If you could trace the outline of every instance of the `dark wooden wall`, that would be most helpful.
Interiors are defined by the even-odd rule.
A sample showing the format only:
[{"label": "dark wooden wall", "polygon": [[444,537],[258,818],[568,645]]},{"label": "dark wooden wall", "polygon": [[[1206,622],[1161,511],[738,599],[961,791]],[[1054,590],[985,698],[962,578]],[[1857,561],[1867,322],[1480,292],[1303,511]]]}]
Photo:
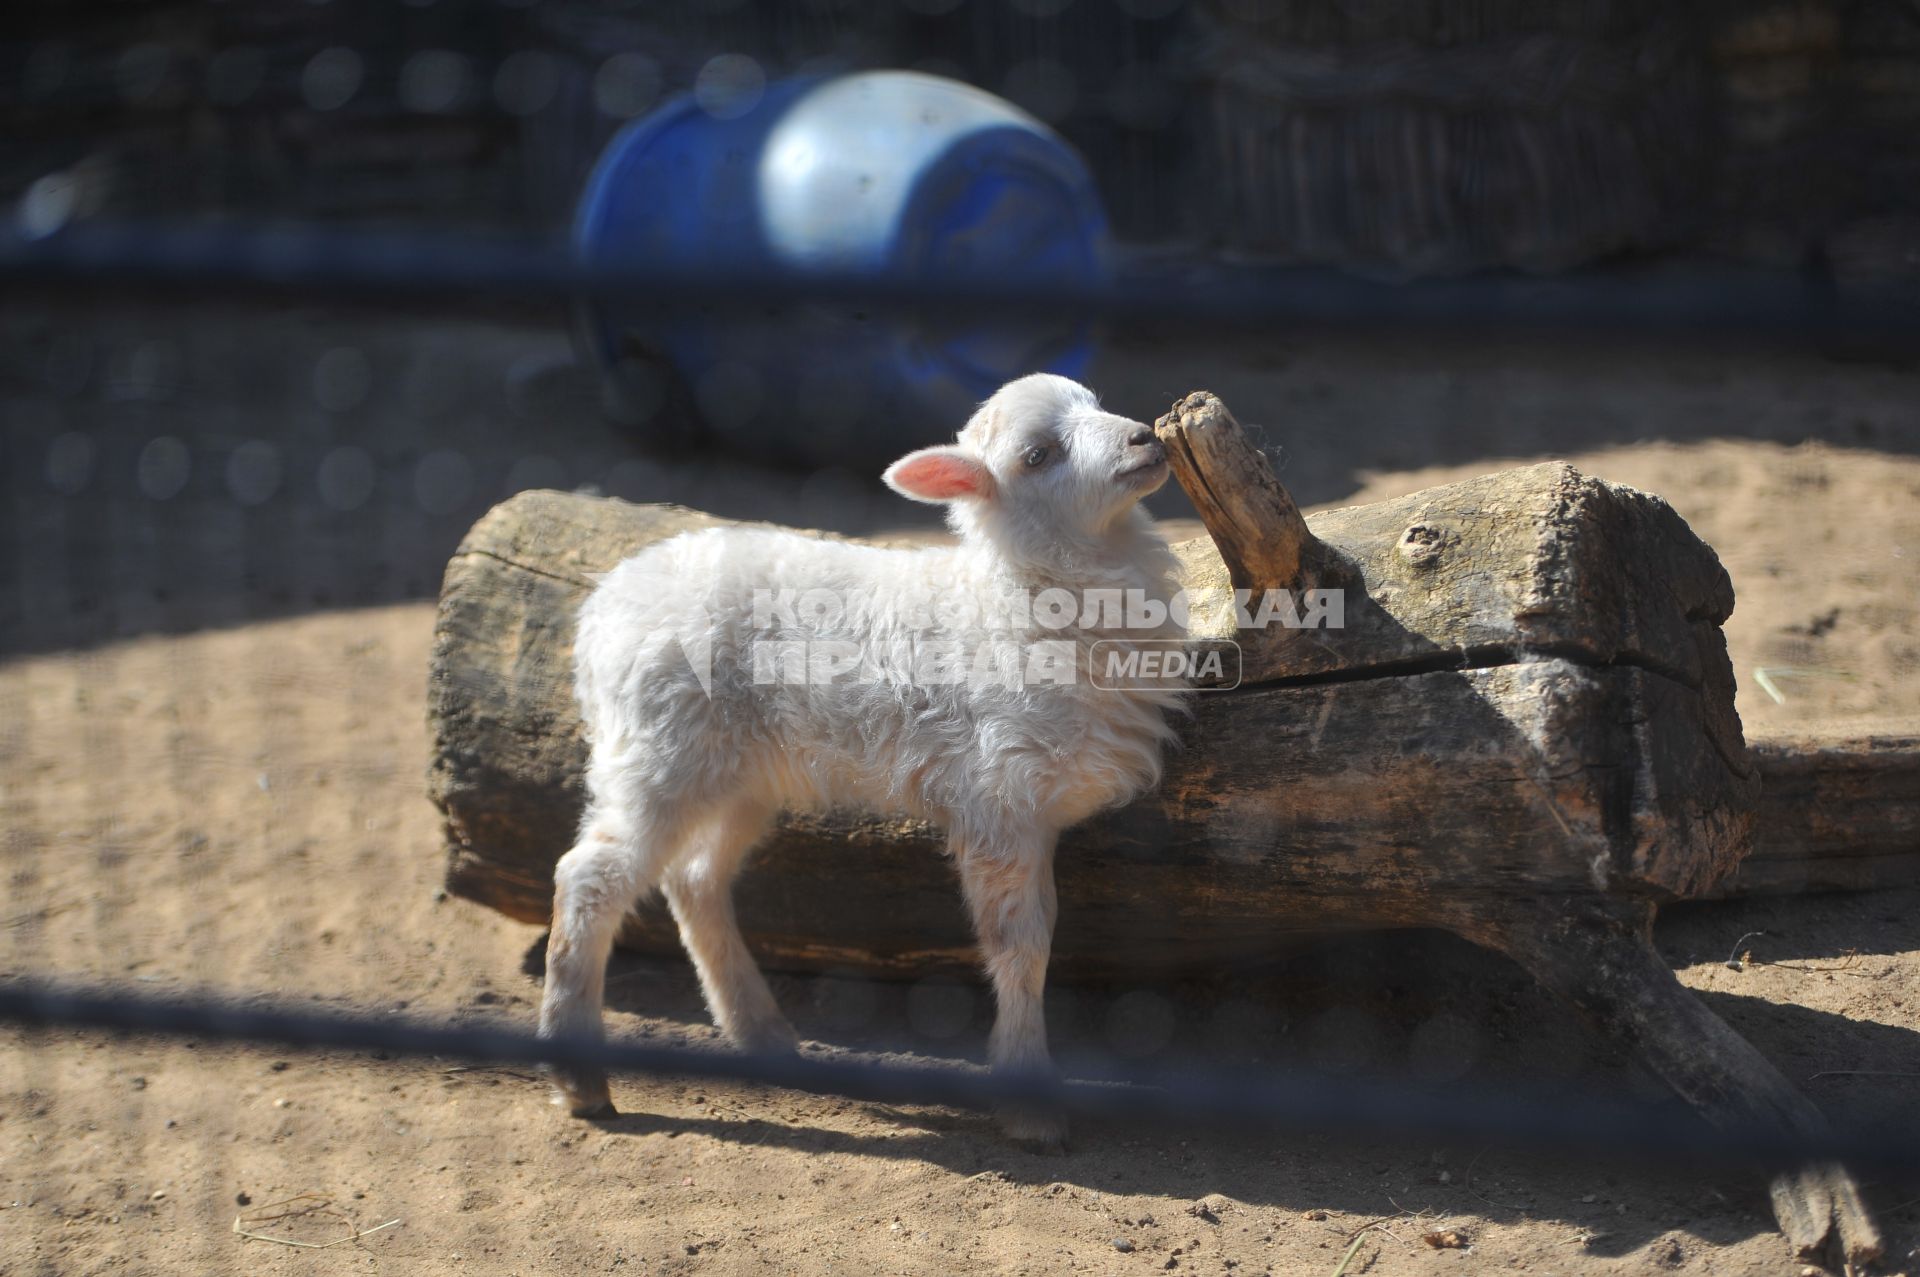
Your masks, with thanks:
[{"label": "dark wooden wall", "polygon": [[[1684,7],[1643,0],[1448,0],[1414,6],[1335,0],[1100,0],[1004,2],[590,4],[581,0],[417,5],[378,0],[235,0],[231,3],[19,4],[0,35],[1,197],[12,199],[50,172],[74,176],[80,214],[234,214],[547,230],[564,226],[592,157],[629,112],[689,86],[705,59],[727,50],[755,56],[770,72],[909,65],[961,76],[1019,101],[1055,125],[1090,158],[1123,239],[1416,275],[1503,266],[1553,271],[1628,254],[1704,251],[1845,275],[1908,271],[1920,257],[1920,10],[1904,0],[1726,0]],[[501,91],[501,67],[517,54],[522,56],[517,90]],[[435,49],[456,56],[435,66],[410,60]],[[344,103],[326,102],[343,78],[354,85]]]}]

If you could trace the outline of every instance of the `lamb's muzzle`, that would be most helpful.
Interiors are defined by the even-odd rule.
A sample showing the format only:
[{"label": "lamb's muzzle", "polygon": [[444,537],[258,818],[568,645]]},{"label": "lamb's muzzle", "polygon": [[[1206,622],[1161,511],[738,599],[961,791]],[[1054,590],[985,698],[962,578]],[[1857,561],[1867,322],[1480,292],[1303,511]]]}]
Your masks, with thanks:
[{"label": "lamb's muzzle", "polygon": [[[960,543],[949,548],[883,549],[767,530],[721,529],[687,534],[650,547],[610,572],[581,608],[575,686],[591,746],[587,808],[577,844],[559,861],[541,1032],[599,1032],[605,963],[622,914],[647,890],[663,888],[717,1023],[734,1043],[757,1050],[791,1049],[797,1039],[748,953],[732,908],[731,884],[748,851],[782,808],[848,805],[919,816],[944,825],[999,1007],[988,1054],[996,1071],[1050,1068],[1041,1000],[1055,917],[1052,854],[1057,833],[1103,808],[1125,803],[1157,782],[1178,687],[1102,690],[1086,678],[1094,642],[1175,637],[1170,629],[1130,629],[1110,608],[1081,607],[1064,627],[1021,606],[1042,591],[1129,593],[1165,604],[1177,589],[1172,556],[1137,502],[1167,479],[1167,454],[1150,427],[1102,411],[1089,390],[1044,373],[1009,383],[983,404],[952,444],[915,451],[888,468],[886,481],[905,496],[945,504]],[[923,652],[942,645],[1016,657],[959,679],[926,677],[919,663],[819,661],[822,651]],[[559,1074],[561,1098],[577,1116],[612,1112],[604,1076]],[[1065,1129],[1055,1114],[1003,1113],[1010,1135],[1057,1145]],[[825,600],[832,606],[767,606],[767,597]],[[1024,654],[1049,653],[1042,678]]]}]

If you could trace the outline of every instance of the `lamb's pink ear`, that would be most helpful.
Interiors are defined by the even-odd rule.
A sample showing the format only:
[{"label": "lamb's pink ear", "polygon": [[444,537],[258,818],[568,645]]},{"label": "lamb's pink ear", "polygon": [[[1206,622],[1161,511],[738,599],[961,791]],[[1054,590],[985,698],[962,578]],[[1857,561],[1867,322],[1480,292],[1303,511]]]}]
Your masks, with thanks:
[{"label": "lamb's pink ear", "polygon": [[938,446],[913,452],[893,463],[884,474],[884,482],[903,495],[922,502],[941,503],[962,499],[989,499],[994,489],[992,474],[982,463],[955,446]]}]

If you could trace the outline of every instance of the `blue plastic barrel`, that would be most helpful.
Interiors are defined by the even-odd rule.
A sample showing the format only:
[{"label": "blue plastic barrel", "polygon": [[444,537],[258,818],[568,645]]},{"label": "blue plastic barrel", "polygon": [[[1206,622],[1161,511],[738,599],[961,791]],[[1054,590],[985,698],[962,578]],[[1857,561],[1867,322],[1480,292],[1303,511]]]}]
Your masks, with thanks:
[{"label": "blue plastic barrel", "polygon": [[[574,242],[583,262],[709,264],[728,273],[758,268],[845,271],[888,279],[946,274],[1095,284],[1107,278],[1107,221],[1087,166],[1060,137],[1009,103],[963,83],[915,72],[885,71],[771,84],[756,106],[734,118],[718,118],[688,96],[673,101],[614,136],[597,163],[579,206]],[[813,304],[773,314],[649,312],[645,297],[610,297],[583,305],[580,337],[605,370],[614,401],[636,423],[660,415],[657,358],[668,359],[690,389],[711,441],[778,461],[861,466],[952,435],[976,404],[1006,380],[1036,370],[1081,376],[1093,353],[1089,325],[1018,317],[945,321],[932,306],[918,318]]]}]

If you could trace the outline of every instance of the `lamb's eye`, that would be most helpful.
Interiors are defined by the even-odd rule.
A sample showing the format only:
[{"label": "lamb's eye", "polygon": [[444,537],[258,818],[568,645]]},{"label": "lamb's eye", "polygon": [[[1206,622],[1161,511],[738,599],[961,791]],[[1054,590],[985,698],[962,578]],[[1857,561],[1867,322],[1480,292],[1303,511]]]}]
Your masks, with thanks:
[{"label": "lamb's eye", "polygon": [[1037,468],[1047,460],[1051,451],[1049,447],[1043,445],[1030,448],[1024,456],[1025,465],[1029,468]]}]

